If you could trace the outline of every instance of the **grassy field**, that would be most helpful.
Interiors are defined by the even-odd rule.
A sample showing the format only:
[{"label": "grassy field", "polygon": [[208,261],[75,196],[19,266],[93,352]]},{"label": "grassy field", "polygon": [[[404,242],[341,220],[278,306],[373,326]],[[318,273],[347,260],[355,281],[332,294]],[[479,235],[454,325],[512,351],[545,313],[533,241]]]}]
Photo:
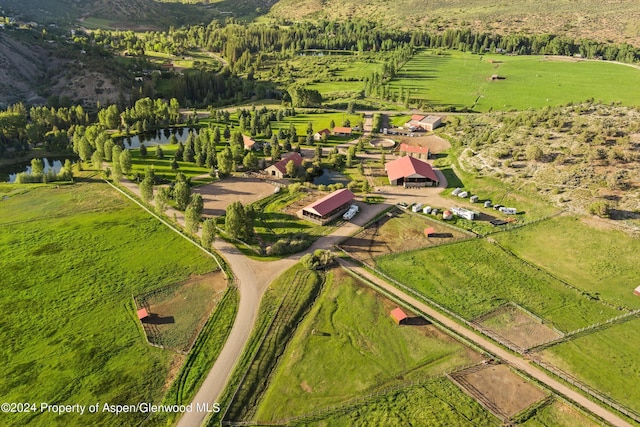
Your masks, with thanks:
[{"label": "grassy field", "polygon": [[[436,107],[452,106],[482,112],[494,110],[520,110],[565,104],[569,102],[578,102],[591,98],[607,103],[620,102],[624,105],[638,105],[633,89],[640,84],[640,73],[632,67],[596,61],[555,61],[543,56],[527,56],[477,55],[455,51],[448,51],[442,55],[436,55],[426,49],[418,53],[398,72],[398,76],[391,83],[391,89],[399,93],[401,87],[410,94],[410,99],[423,100],[429,105]],[[490,80],[491,75],[499,75],[500,80]]]},{"label": "grassy field", "polygon": [[562,331],[570,331],[603,320],[617,316],[620,312],[598,301],[593,300],[574,290],[568,288],[548,275],[528,265],[485,240],[475,240],[402,254],[385,256],[377,259],[378,267],[398,280],[468,319],[474,318],[509,301],[513,301],[547,321]]},{"label": "grassy field", "polygon": [[588,427],[594,427],[602,425],[585,415],[575,408],[561,401],[555,400],[550,404],[546,405],[539,409],[534,414],[518,425],[529,427],[573,427],[577,426]]},{"label": "grassy field", "polygon": [[[28,401],[70,404],[160,402],[171,362],[171,353],[147,346],[135,314],[131,296],[184,280],[191,274],[202,274],[216,269],[215,262],[132,204],[127,202],[104,183],[79,183],[74,185],[18,187],[0,184],[0,194],[9,198],[0,201],[0,268],[3,272],[0,306],[2,313],[0,364],[4,373],[0,379],[0,393],[7,401],[22,402]],[[103,413],[95,415],[66,414],[63,419],[51,414],[4,414],[0,422],[4,425],[51,425],[55,424],[138,425],[147,415],[137,414],[114,415]]]},{"label": "grassy field", "polygon": [[[147,155],[143,158],[140,154],[139,149],[131,149],[132,161],[132,174],[140,173],[142,176],[147,167],[151,167],[155,172],[156,176],[163,177],[169,180],[174,180],[177,173],[182,172],[188,178],[194,178],[200,176],[209,174],[210,170],[205,167],[198,167],[195,163],[178,161],[179,168],[175,171],[171,169],[171,165],[175,151],[178,149],[178,145],[167,145],[161,146],[165,158],[161,160],[156,158],[156,154],[157,146],[149,146]],[[207,176],[201,179],[192,181],[194,182],[205,183],[213,181],[211,177]]]},{"label": "grassy field", "polygon": [[[277,121],[271,122],[271,128],[275,133],[281,128],[288,130],[292,122],[296,128],[297,136],[306,136],[308,122],[312,123],[314,133],[326,128],[330,130],[330,123],[333,119],[335,126],[342,126],[343,121],[348,119],[352,127],[356,126],[363,119],[359,114],[333,113],[305,113],[299,112],[294,116],[286,117],[281,121]],[[328,142],[340,142],[353,139],[353,137],[337,137],[330,135]]]},{"label": "grassy field", "polygon": [[318,301],[309,314],[303,321],[288,346],[270,380],[270,386],[256,414],[256,421],[273,421],[304,414],[335,405],[385,387],[396,386],[407,380],[414,380],[440,374],[444,371],[479,360],[479,356],[430,326],[396,326],[388,313],[395,305],[340,270],[333,270]]},{"label": "grassy field", "polygon": [[640,413],[640,389],[637,385],[640,374],[640,363],[637,356],[640,351],[640,336],[637,332],[640,325],[640,319],[635,319],[591,334],[568,341],[549,348],[543,352],[543,357],[561,369],[571,374],[592,387],[635,411]]},{"label": "grassy field", "polygon": [[[640,253],[640,239],[632,237],[619,230],[607,228],[598,228],[584,223],[589,218],[562,216],[510,232],[496,235],[496,240],[520,257],[541,267],[576,287],[593,294],[613,304],[634,309],[640,308],[640,298],[632,294],[633,290],[638,284],[638,253]],[[605,226],[605,222],[601,220],[600,225]]]}]

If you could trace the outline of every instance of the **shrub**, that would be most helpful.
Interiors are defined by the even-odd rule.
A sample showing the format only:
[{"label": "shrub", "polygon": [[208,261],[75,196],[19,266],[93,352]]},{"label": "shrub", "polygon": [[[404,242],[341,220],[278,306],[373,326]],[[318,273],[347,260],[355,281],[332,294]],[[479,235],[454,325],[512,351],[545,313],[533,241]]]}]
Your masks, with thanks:
[{"label": "shrub", "polygon": [[588,210],[590,214],[598,216],[604,218],[609,218],[611,211],[611,207],[609,203],[605,201],[599,201],[590,205]]},{"label": "shrub", "polygon": [[272,256],[290,254],[299,252],[309,247],[312,243],[311,239],[309,239],[309,236],[303,233],[296,233],[281,239],[266,249],[267,255]]}]

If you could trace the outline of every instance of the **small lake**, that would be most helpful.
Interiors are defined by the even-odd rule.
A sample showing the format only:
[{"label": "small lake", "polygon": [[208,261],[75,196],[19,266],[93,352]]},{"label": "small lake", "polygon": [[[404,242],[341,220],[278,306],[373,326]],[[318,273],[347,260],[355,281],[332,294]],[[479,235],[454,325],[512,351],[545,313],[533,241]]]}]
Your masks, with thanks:
[{"label": "small lake", "polygon": [[[11,183],[15,182],[16,177],[18,173],[26,172],[31,173],[31,161],[29,160],[8,165],[0,168],[0,182],[7,182]],[[43,158],[44,168],[45,173],[52,171],[57,174],[62,168],[66,159],[70,159],[74,163],[77,159],[69,158],[70,157],[64,157],[60,158]]]},{"label": "small lake", "polygon": [[328,185],[332,184],[341,183],[346,186],[349,182],[348,178],[344,175],[338,172],[327,169],[322,169],[322,174],[314,178],[313,184],[318,185]]},{"label": "small lake", "polygon": [[175,135],[179,142],[185,142],[191,129],[196,134],[196,129],[192,129],[183,127],[171,128],[160,129],[135,135],[127,137],[114,138],[115,143],[122,141],[124,148],[131,149],[139,148],[141,143],[143,143],[147,146],[160,145],[168,145],[171,135]]}]

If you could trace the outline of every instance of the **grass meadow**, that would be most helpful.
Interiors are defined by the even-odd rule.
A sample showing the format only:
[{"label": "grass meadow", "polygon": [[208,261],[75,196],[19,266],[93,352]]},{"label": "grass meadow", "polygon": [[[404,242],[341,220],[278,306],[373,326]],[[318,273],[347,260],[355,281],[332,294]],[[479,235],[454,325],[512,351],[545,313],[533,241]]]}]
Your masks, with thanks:
[{"label": "grass meadow", "polygon": [[557,328],[566,332],[617,316],[620,312],[575,290],[569,288],[547,274],[525,263],[485,240],[476,240],[396,255],[383,256],[376,260],[378,267],[401,282],[468,319],[472,319],[509,301],[513,301],[547,321]]},{"label": "grass meadow", "polygon": [[[439,56],[428,50],[422,50],[404,65],[390,85],[393,91],[400,93],[401,88],[408,91],[412,100],[424,100],[426,104],[435,107],[452,107],[482,112],[497,110],[520,110],[578,102],[591,98],[603,103],[620,102],[624,105],[638,105],[635,89],[640,85],[640,73],[632,67],[605,62],[589,61],[554,60],[549,57],[532,56],[478,55],[450,50]],[[501,80],[491,80],[491,75],[498,75]]]},{"label": "grass meadow", "polygon": [[640,309],[640,298],[633,294],[633,290],[638,284],[638,255],[640,251],[640,239],[632,237],[619,230],[607,228],[599,228],[584,223],[586,218],[565,216],[561,216],[507,233],[498,233],[495,237],[501,244],[520,257],[541,267],[574,286],[595,295],[612,304],[632,309]]},{"label": "grass meadow", "polygon": [[171,165],[175,151],[178,149],[178,145],[174,144],[161,145],[164,156],[164,159],[157,159],[156,156],[157,145],[147,147],[147,156],[141,157],[139,149],[131,149],[132,165],[132,175],[139,173],[143,175],[147,167],[151,167],[154,171],[156,176],[163,177],[169,180],[174,180],[177,173],[181,172],[188,178],[192,178],[206,176],[197,180],[193,180],[193,183],[208,183],[213,180],[208,174],[212,171],[205,167],[198,167],[195,163],[178,161],[179,168],[175,171],[171,169]]},{"label": "grass meadow", "polygon": [[[295,116],[284,117],[282,121],[275,121],[271,122],[271,129],[276,132],[281,128],[288,130],[292,122],[296,128],[297,136],[306,136],[308,124],[311,121],[314,133],[326,128],[330,130],[330,123],[333,119],[335,126],[342,126],[343,121],[348,119],[352,127],[356,126],[359,122],[363,120],[359,114],[350,114],[337,112],[331,113],[315,113],[297,112]],[[353,139],[353,137],[336,137],[332,135],[328,138],[328,142],[340,142]]]},{"label": "grass meadow", "polygon": [[[12,185],[0,185],[0,266],[2,272],[0,306],[3,313],[0,330],[0,363],[3,373],[0,379],[0,393],[6,401],[69,404],[161,402],[171,362],[171,353],[147,345],[135,314],[132,296],[184,280],[192,274],[203,274],[217,269],[214,261],[122,197],[104,183],[78,183],[74,185],[17,187]],[[147,415],[141,414],[112,415],[104,413],[95,415],[2,414],[0,425],[138,425]]]},{"label": "grass meadow", "polygon": [[[389,316],[389,312],[395,305],[340,270],[334,270],[328,276],[325,286],[315,305],[296,331],[272,376],[269,387],[256,413],[256,420],[267,422],[305,414],[339,404],[383,388],[398,385],[405,381],[421,379],[479,360],[479,356],[430,326],[397,326]],[[420,410],[416,407],[404,409],[409,412]]]},{"label": "grass meadow", "polygon": [[640,374],[640,363],[637,356],[640,351],[640,336],[637,332],[640,325],[640,319],[636,318],[627,322],[615,325],[588,335],[579,337],[546,349],[542,354],[544,358],[563,370],[571,374],[591,387],[612,398],[627,407],[640,413],[640,389],[637,385]]}]

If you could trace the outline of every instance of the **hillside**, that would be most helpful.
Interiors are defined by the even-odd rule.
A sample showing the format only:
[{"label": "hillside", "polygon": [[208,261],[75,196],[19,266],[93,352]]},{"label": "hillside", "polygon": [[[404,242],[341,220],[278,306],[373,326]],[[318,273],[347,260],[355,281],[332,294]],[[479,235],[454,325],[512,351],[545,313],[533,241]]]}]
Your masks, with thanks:
[{"label": "hillside", "polygon": [[378,21],[393,26],[406,28],[420,26],[432,29],[467,26],[476,31],[505,33],[509,32],[565,34],[577,38],[592,38],[602,41],[625,42],[640,47],[640,2],[635,0],[517,0],[498,2],[491,0],[397,0],[392,3],[386,0],[281,0],[271,10],[270,15],[275,18],[300,19],[310,19],[325,18],[329,19],[364,18]]}]

